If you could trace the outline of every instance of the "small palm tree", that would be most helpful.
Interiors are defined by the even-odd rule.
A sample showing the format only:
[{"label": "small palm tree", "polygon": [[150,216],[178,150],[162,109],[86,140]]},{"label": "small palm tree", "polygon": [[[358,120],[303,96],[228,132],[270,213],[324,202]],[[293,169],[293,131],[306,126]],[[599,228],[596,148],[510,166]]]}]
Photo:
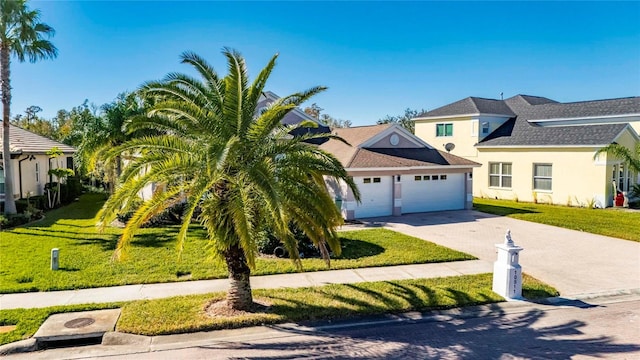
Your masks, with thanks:
[{"label": "small palm tree", "polygon": [[181,61],[194,67],[201,79],[178,73],[168,74],[164,80],[145,84],[141,90],[155,101],[146,118],[132,121],[129,130],[154,130],[156,134],[128,141],[105,154],[108,159],[124,152],[136,155],[124,169],[120,186],[105,204],[99,215],[102,225],[108,223],[122,207],[127,210],[142,189],[150,183],[163,184],[163,191],[158,191],[136,211],[128,223],[118,244],[115,257],[122,257],[136,230],[149,218],[170,206],[183,201],[187,204],[178,238],[178,248],[182,249],[193,214],[200,207],[199,221],[207,230],[210,247],[214,254],[225,261],[229,274],[230,285],[226,304],[233,309],[250,310],[253,304],[249,279],[251,269],[255,267],[257,233],[267,226],[277,234],[298,266],[300,262],[296,241],[288,226],[292,222],[311,239],[328,261],[329,248],[337,255],[341,252],[336,227],[342,223],[342,216],[327,191],[324,177],[331,177],[345,181],[359,200],[359,192],[338,159],[306,141],[322,136],[336,138],[330,134],[291,136],[290,131],[309,125],[285,126],[281,124],[282,117],[325,88],[317,87],[281,98],[260,113],[256,113],[256,106],[274,66],[277,56],[273,57],[253,82],[249,83],[244,58],[237,52],[226,48],[223,53],[228,62],[228,74],[221,78],[205,60],[193,53],[183,53]]},{"label": "small palm tree", "polygon": [[640,143],[637,143],[634,150],[630,150],[630,149],[622,145],[615,143],[609,145],[598,150],[594,156],[594,159],[598,157],[602,153],[606,153],[611,155],[616,158],[621,159],[629,168],[637,173],[640,173]]},{"label": "small palm tree", "polygon": [[93,117],[81,125],[83,134],[82,142],[78,145],[78,158],[80,166],[90,172],[97,172],[98,167],[105,170],[110,192],[114,191],[116,184],[116,179],[122,174],[122,155],[118,155],[105,164],[98,164],[104,152],[137,136],[137,134],[126,132],[125,123],[132,118],[141,115],[146,111],[144,103],[138,93],[120,93],[113,102],[101,106],[102,114],[98,117]]},{"label": "small palm tree", "polygon": [[10,59],[13,55],[18,61],[23,62],[27,59],[33,63],[40,59],[55,58],[58,54],[55,46],[44,38],[51,37],[54,33],[54,29],[48,25],[39,22],[40,10],[29,10],[25,0],[0,0],[0,76],[3,111],[2,121],[3,125],[3,163],[5,183],[5,214],[16,213],[15,202],[13,198],[13,170],[10,158],[10,130],[9,126],[11,98],[10,73]]}]

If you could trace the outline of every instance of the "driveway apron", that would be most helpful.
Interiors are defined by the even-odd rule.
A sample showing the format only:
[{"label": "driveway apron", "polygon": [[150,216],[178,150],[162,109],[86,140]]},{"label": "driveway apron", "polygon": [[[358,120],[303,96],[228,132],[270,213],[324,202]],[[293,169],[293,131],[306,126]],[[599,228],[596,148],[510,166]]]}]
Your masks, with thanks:
[{"label": "driveway apron", "polygon": [[395,217],[388,217],[372,219],[391,229],[474,255],[484,261],[493,263],[497,257],[495,244],[503,243],[506,231],[510,230],[515,244],[525,248],[520,254],[520,263],[524,272],[541,280],[555,287],[565,296],[601,293],[640,288],[640,243],[525,221],[467,210],[412,214]]}]

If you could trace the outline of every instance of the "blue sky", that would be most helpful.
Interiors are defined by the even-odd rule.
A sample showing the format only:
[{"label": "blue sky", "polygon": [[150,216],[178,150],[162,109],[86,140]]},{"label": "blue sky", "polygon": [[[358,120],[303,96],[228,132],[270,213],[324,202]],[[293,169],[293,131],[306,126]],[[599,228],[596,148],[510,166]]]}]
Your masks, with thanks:
[{"label": "blue sky", "polygon": [[190,72],[189,67],[179,64],[179,55],[188,49],[205,57],[222,74],[226,73],[225,62],[219,51],[226,46],[239,50],[247,60],[250,76],[256,75],[274,53],[280,53],[278,63],[267,88],[282,96],[317,85],[329,86],[328,90],[312,100],[333,117],[350,120],[356,125],[372,124],[386,115],[401,114],[406,107],[431,110],[468,96],[497,98],[523,94],[543,96],[565,102],[640,95],[640,2],[523,2],[191,2],[133,1],[110,2],[78,1],[32,1],[29,6],[42,10],[42,20],[57,30],[52,40],[59,50],[58,58],[36,64],[12,62],[13,115],[32,105],[43,107],[42,117],[52,118],[58,109],[69,109],[87,100],[98,105],[112,101],[119,92],[135,90],[143,81],[156,80],[173,71]]}]

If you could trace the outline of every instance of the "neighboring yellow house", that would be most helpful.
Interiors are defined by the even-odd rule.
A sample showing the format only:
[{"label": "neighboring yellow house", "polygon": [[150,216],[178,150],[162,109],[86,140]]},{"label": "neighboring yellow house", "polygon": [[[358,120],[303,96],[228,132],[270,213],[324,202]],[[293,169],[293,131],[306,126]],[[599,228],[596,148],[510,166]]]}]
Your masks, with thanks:
[{"label": "neighboring yellow house", "polygon": [[614,142],[625,146],[632,150],[640,140],[640,97],[636,97],[568,103],[560,103],[547,98],[523,95],[518,95],[505,100],[499,100],[470,97],[424,113],[415,118],[415,135],[438,149],[450,149],[451,153],[482,164],[473,170],[473,196],[577,206],[607,207],[613,205],[616,191],[627,192],[633,184],[640,182],[639,175],[627,169],[621,161],[605,154],[593,159],[597,150]]}]

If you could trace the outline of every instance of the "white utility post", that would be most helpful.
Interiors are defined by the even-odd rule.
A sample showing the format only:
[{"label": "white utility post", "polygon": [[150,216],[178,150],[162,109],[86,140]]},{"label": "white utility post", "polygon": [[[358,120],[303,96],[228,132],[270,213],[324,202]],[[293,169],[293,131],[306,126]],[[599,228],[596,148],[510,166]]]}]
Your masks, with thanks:
[{"label": "white utility post", "polygon": [[492,290],[503,297],[508,300],[517,300],[522,299],[522,270],[519,264],[519,252],[524,249],[515,245],[511,237],[510,229],[506,231],[504,244],[496,244],[498,256],[497,260],[494,264],[493,283]]},{"label": "white utility post", "polygon": [[53,248],[51,251],[51,270],[58,270],[59,268],[59,249],[57,248]]}]

